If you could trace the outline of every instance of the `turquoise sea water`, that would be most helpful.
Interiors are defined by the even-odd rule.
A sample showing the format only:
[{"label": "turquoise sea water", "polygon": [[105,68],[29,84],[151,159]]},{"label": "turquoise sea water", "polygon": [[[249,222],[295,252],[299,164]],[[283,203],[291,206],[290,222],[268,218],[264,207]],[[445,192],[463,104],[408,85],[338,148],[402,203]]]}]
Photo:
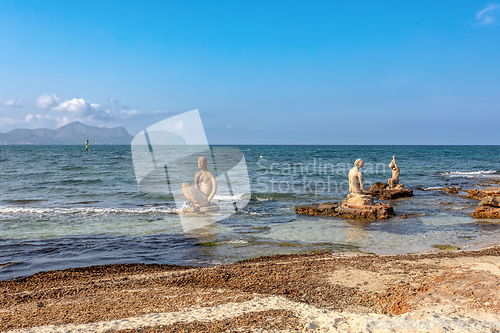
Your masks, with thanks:
[{"label": "turquoise sea water", "polygon": [[[187,233],[183,232],[172,196],[166,190],[164,194],[148,194],[138,191],[129,146],[95,146],[87,153],[79,146],[0,146],[0,280],[31,274],[39,271],[91,265],[131,262],[182,264],[189,265],[223,264],[257,256],[323,250],[358,250],[383,254],[414,252],[425,250],[436,244],[451,244],[466,248],[482,243],[495,242],[500,238],[500,221],[474,219],[469,216],[478,202],[430,189],[446,186],[460,186],[464,189],[475,188],[489,180],[500,179],[500,146],[235,146],[245,154],[252,190],[252,201],[237,214],[209,226]],[[397,214],[414,214],[409,218],[396,217],[385,221],[364,221],[302,216],[296,216],[294,205],[341,200],[347,193],[347,174],[355,159],[361,158],[366,162],[363,171],[367,186],[378,180],[386,183],[391,174],[388,166],[394,154],[401,169],[400,183],[414,190],[414,197],[391,201]]]}]

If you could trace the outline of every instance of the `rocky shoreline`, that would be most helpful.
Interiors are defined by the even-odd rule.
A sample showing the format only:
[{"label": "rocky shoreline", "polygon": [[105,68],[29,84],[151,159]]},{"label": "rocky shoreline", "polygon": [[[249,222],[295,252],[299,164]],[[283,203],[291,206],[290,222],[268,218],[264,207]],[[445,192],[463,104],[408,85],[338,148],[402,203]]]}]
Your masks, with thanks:
[{"label": "rocky shoreline", "polygon": [[367,319],[380,321],[407,318],[423,320],[436,317],[452,320],[491,321],[500,314],[500,246],[475,251],[440,251],[435,253],[386,256],[324,253],[309,255],[280,255],[247,260],[230,265],[199,268],[167,265],[123,264],[69,269],[61,271],[40,272],[32,276],[0,282],[0,331],[19,332],[63,332],[83,331],[88,332],[113,330],[119,332],[220,332],[231,330],[340,331],[353,332],[366,331]]}]

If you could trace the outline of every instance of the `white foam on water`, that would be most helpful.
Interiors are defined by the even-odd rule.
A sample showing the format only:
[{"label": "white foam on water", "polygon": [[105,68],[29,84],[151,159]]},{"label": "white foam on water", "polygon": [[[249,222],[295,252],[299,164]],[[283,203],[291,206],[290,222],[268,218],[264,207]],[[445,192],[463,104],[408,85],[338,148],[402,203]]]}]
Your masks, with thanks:
[{"label": "white foam on water", "polygon": [[243,200],[245,195],[249,195],[245,193],[238,193],[240,194],[230,195],[222,195],[216,194],[213,199],[215,201],[236,201]]},{"label": "white foam on water", "polygon": [[248,244],[248,241],[241,239],[236,239],[238,240],[222,241],[218,243],[220,244]]},{"label": "white foam on water", "polygon": [[267,198],[260,198],[256,196],[255,195],[255,199],[258,201],[272,201],[273,199],[273,197]]},{"label": "white foam on water", "polygon": [[441,173],[442,175],[450,177],[458,177],[471,178],[485,176],[490,176],[492,175],[499,176],[497,171],[495,170],[484,170],[480,171],[455,171],[445,172]]},{"label": "white foam on water", "polygon": [[125,208],[112,208],[90,207],[74,207],[70,208],[60,207],[43,208],[39,207],[27,207],[5,206],[0,206],[0,214],[13,215],[19,215],[23,214],[28,215],[39,215],[48,216],[57,215],[94,215],[121,214],[141,214],[156,213],[173,214],[177,213],[177,209],[170,207],[147,207]]}]

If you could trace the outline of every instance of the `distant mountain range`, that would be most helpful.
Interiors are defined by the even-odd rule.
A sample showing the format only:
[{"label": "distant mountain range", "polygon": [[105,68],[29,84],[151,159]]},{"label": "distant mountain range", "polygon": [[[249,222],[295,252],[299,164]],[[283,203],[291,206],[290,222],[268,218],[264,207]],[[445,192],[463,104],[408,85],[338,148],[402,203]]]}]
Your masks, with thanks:
[{"label": "distant mountain range", "polygon": [[41,128],[39,129],[15,129],[5,133],[0,133],[0,144],[24,144],[47,145],[72,145],[77,144],[84,145],[87,138],[91,144],[107,145],[112,144],[130,144],[133,136],[128,133],[126,129],[122,127],[110,128],[96,127],[83,124],[79,122],[74,122],[63,126],[55,130]]}]

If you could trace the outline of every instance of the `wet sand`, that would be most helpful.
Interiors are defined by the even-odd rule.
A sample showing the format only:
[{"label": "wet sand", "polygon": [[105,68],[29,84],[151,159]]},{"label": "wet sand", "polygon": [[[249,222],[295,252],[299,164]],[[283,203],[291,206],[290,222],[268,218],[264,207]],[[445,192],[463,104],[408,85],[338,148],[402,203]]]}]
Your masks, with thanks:
[{"label": "wet sand", "polygon": [[449,324],[458,323],[499,325],[496,329],[500,329],[500,245],[476,251],[440,251],[435,253],[386,256],[324,253],[305,255],[281,255],[248,260],[229,265],[200,268],[164,265],[119,264],[43,272],[24,278],[0,282],[0,331],[19,332],[104,332],[110,330],[117,332],[169,332],[280,331],[358,332],[377,327],[383,333],[392,320],[395,330],[407,331],[411,323],[427,323],[429,331],[446,331],[439,322]]}]

